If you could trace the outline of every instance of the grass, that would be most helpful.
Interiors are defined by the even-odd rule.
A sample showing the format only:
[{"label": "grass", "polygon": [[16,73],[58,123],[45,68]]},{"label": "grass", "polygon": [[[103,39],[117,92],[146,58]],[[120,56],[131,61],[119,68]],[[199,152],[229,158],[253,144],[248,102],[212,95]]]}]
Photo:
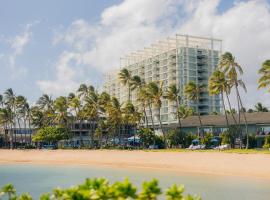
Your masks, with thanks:
[{"label": "grass", "polygon": [[143,151],[152,152],[206,152],[223,153],[229,153],[246,154],[270,154],[270,151],[267,149],[238,149],[220,150],[207,149],[203,150],[196,150],[178,149],[156,149],[154,150],[145,150]]}]

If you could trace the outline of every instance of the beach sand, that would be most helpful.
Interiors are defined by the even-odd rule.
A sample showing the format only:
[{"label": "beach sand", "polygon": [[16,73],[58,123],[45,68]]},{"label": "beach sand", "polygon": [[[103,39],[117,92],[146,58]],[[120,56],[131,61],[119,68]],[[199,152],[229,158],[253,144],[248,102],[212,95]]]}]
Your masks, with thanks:
[{"label": "beach sand", "polygon": [[98,166],[120,168],[134,168],[146,170],[154,170],[171,171],[175,173],[193,173],[217,175],[249,177],[266,179],[270,180],[270,154],[243,154],[214,152],[160,152],[138,151],[110,150],[0,150],[0,164],[6,164],[19,163],[61,165],[81,165]]}]

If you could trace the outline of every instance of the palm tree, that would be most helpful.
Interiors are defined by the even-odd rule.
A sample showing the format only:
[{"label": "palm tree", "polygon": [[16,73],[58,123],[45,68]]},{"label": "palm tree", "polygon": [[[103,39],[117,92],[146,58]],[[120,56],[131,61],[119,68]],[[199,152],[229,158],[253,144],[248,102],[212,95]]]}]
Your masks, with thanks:
[{"label": "palm tree", "polygon": [[85,103],[83,107],[83,111],[84,119],[90,121],[90,130],[91,142],[92,148],[94,144],[94,130],[97,124],[98,124],[99,118],[100,107],[99,104],[99,95],[94,89],[94,87],[91,88],[93,89],[90,89],[84,99]]},{"label": "palm tree", "polygon": [[[4,131],[6,131],[6,129],[10,131],[13,125],[13,115],[12,110],[8,107],[6,108],[0,108],[0,125],[3,125],[4,127]],[[13,141],[11,133],[9,136],[10,146],[10,148],[13,148]],[[5,136],[6,138],[6,134],[5,132]],[[6,144],[7,147],[7,142]],[[6,140],[7,141],[7,137]]]},{"label": "palm tree", "polygon": [[[123,118],[124,123],[128,125],[128,127],[136,128],[138,124],[138,123],[141,119],[141,114],[137,109],[131,102],[127,102],[122,110]],[[133,143],[135,143],[135,136],[136,132],[134,131],[133,130],[134,134],[134,139]]]},{"label": "palm tree", "polygon": [[54,119],[54,123],[55,123],[61,126],[66,127],[67,127],[68,119],[68,102],[66,97],[62,96],[56,98],[54,102],[54,108],[56,112],[56,115]]},{"label": "palm tree", "polygon": [[[243,105],[239,91],[239,86],[243,88],[246,92],[246,88],[244,82],[240,79],[238,79],[238,74],[242,75],[243,73],[243,71],[241,67],[236,61],[235,57],[229,52],[227,52],[222,55],[220,60],[219,67],[225,74],[226,78],[227,78],[230,85],[235,87],[236,95],[237,99],[238,113],[238,122],[240,126],[240,115],[242,109],[243,111]],[[248,135],[247,122],[245,112],[242,112],[244,117],[245,125],[245,131],[248,139]],[[240,143],[240,148],[242,147],[242,143]],[[241,135],[241,141],[242,139],[242,133]],[[246,146],[248,149],[248,144]]]},{"label": "palm tree", "polygon": [[15,114],[17,119],[17,123],[19,128],[19,132],[21,137],[21,143],[23,142],[23,138],[21,126],[21,121],[23,121],[24,112],[23,114],[24,105],[25,105],[27,101],[25,97],[21,95],[20,95],[16,97],[15,102],[16,109],[15,110]]},{"label": "palm tree", "polygon": [[181,98],[179,94],[180,94],[180,90],[179,89],[176,85],[177,84],[173,84],[168,87],[168,90],[164,96],[164,97],[170,101],[175,103],[176,107],[176,115],[178,119],[178,121],[180,132],[181,130],[181,119],[180,119],[178,111],[179,109]]},{"label": "palm tree", "polygon": [[262,103],[258,102],[255,106],[255,111],[258,112],[268,112],[268,108],[262,105]]},{"label": "palm tree", "polygon": [[270,92],[270,88],[269,85],[270,87],[270,60],[266,60],[262,65],[259,71],[259,73],[261,76],[258,82],[259,82],[259,86],[258,87],[259,89],[264,88],[265,88],[269,87],[269,89],[268,91]]},{"label": "palm tree", "polygon": [[161,111],[162,103],[163,91],[162,86],[163,88],[163,82],[161,82],[159,86],[156,82],[149,82],[147,86],[149,92],[149,96],[154,106],[157,110],[157,115],[160,127],[161,130],[164,138],[164,143],[166,148],[167,146],[166,142],[167,144],[165,133],[163,127],[163,125],[161,119]]},{"label": "palm tree", "polygon": [[[200,85],[196,85],[196,83],[191,81],[186,85],[184,89],[184,93],[187,98],[188,99],[196,103],[196,108],[198,119],[199,119],[200,127],[202,127],[202,123],[198,106],[199,105],[200,93],[205,90],[205,85],[201,84]],[[198,128],[198,136],[200,133],[200,128]]]},{"label": "palm tree", "polygon": [[[12,122],[10,127],[11,141],[11,148],[14,148],[14,145],[16,148],[16,140],[15,127],[16,121],[15,123],[16,114],[15,116],[16,102],[16,96],[12,89],[10,88],[5,91],[4,96],[5,103],[8,108],[11,112],[11,116]],[[15,139],[15,146],[14,144],[14,140],[12,139]],[[12,137],[15,136],[15,138]]]},{"label": "palm tree", "polygon": [[[151,105],[149,103],[149,98],[146,86],[145,86],[141,88],[140,88],[137,94],[137,100],[140,104],[143,110],[144,116],[144,120],[143,120],[146,124],[147,129],[149,127],[147,114],[146,112],[146,108],[147,104],[149,107],[149,111],[150,109],[152,114]],[[154,129],[154,124],[152,115],[151,114],[152,123],[153,131]]]},{"label": "palm tree", "polygon": [[224,93],[227,89],[227,82],[225,78],[225,74],[222,72],[218,70],[214,72],[213,73],[209,79],[208,90],[210,95],[219,95],[221,94],[222,101],[224,112],[225,110],[225,115],[227,126],[229,126],[228,116],[227,115],[224,98]]},{"label": "palm tree", "polygon": [[132,100],[131,99],[131,89],[132,77],[131,73],[128,69],[124,68],[122,69],[121,69],[118,75],[121,83],[125,86],[127,87],[128,93],[128,101]]},{"label": "palm tree", "polygon": [[[122,139],[121,135],[122,131],[121,132],[120,127],[122,123],[122,114],[121,105],[117,98],[116,97],[112,97],[110,102],[107,104],[106,108],[107,118],[109,126],[109,129],[112,130],[114,139],[114,145],[115,143],[115,139],[117,134],[117,130],[118,130],[119,140],[120,144]],[[129,122],[127,120],[126,123],[123,124],[125,129],[125,125]],[[108,134],[107,137],[106,142],[108,138]],[[127,103],[129,103],[128,101]]]},{"label": "palm tree", "polygon": [[[73,124],[76,120],[78,120],[81,127],[82,113],[82,105],[79,97],[77,97],[74,93],[70,93],[67,98],[68,100],[68,106],[70,110],[72,115],[73,115],[72,120]],[[80,130],[80,145],[82,145],[82,134]]]},{"label": "palm tree", "polygon": [[38,105],[40,109],[48,111],[49,110],[53,110],[54,102],[51,96],[47,95],[48,94],[44,94],[38,99],[37,104]]},{"label": "palm tree", "polygon": [[55,117],[54,102],[54,101],[51,96],[47,95],[48,94],[44,94],[38,99],[37,104],[38,108],[43,112],[43,117],[42,124],[43,124],[42,126],[48,125],[52,125],[53,121]]}]

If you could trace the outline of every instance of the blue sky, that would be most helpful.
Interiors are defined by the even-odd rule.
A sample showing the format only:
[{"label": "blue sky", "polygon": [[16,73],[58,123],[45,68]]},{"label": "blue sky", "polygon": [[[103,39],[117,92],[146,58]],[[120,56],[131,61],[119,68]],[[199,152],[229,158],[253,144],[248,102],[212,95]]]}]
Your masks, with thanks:
[{"label": "blue sky", "polygon": [[[16,93],[25,95],[32,103],[43,93],[53,94],[53,96],[64,95],[69,91],[75,91],[80,83],[85,82],[101,88],[103,74],[110,70],[119,67],[119,58],[124,54],[141,48],[164,37],[179,33],[221,38],[224,42],[224,50],[231,50],[247,69],[244,78],[250,88],[249,93],[253,95],[256,91],[256,78],[254,74],[262,61],[270,55],[269,41],[265,42],[266,35],[270,32],[270,22],[269,1],[265,0],[252,1],[226,0],[135,0],[127,0],[123,1],[117,0],[49,0],[45,1],[29,0],[0,0],[0,93],[4,92],[6,88],[12,87]],[[257,98],[248,100],[248,105],[252,105],[257,101],[261,101],[270,96],[264,91],[260,91]],[[249,38],[259,37],[257,41],[249,41]],[[248,46],[255,49],[247,51]],[[245,33],[245,37],[240,36]]]}]

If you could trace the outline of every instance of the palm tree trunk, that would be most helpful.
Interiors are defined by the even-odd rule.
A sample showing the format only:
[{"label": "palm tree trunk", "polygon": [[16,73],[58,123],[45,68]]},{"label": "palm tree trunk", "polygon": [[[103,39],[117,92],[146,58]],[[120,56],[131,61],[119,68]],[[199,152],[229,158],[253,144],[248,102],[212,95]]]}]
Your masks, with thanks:
[{"label": "palm tree trunk", "polygon": [[242,149],[242,132],[241,123],[240,108],[240,101],[239,99],[240,97],[237,84],[236,82],[235,87],[237,100],[238,112],[238,121],[240,136],[240,149]]},{"label": "palm tree trunk", "polygon": [[131,91],[130,84],[128,84],[128,102],[130,102],[131,98]]},{"label": "palm tree trunk", "polygon": [[144,116],[145,116],[146,127],[148,128],[149,124],[148,126],[148,120],[146,112],[145,105],[143,107]]},{"label": "palm tree trunk", "polygon": [[244,108],[243,105],[240,95],[239,91],[238,90],[237,88],[237,92],[239,96],[239,101],[241,108],[241,109],[243,113],[245,125],[245,131],[247,139],[246,148],[247,150],[249,147],[249,141],[248,132],[247,121],[245,112],[243,108]]},{"label": "palm tree trunk", "polygon": [[222,101],[224,110],[225,111],[225,115],[227,127],[229,127],[229,123],[227,114],[225,105],[223,92],[221,92]]},{"label": "palm tree trunk", "polygon": [[161,111],[160,113],[161,107],[158,107],[158,116],[160,127],[161,130],[163,135],[164,140],[164,144],[165,150],[167,148],[167,144],[166,137],[163,127],[163,125],[161,121]]},{"label": "palm tree trunk", "polygon": [[[235,123],[236,126],[237,123],[236,118],[235,117],[233,113],[232,114],[232,109],[231,104],[228,93],[229,92],[225,91],[226,92],[226,96],[228,103],[230,111],[230,112]],[[226,113],[226,110],[225,111]]]},{"label": "palm tree trunk", "polygon": [[21,125],[18,117],[17,120],[19,128],[20,135],[21,143],[22,144],[23,137],[22,134],[21,129]]},{"label": "palm tree trunk", "polygon": [[27,139],[27,133],[28,131],[26,125],[26,120],[24,116],[23,120],[24,124],[23,122],[24,126],[23,124],[24,128],[24,135],[25,145],[23,146],[26,146],[27,142],[26,143]]},{"label": "palm tree trunk", "polygon": [[198,115],[197,113],[198,117],[200,126],[199,125],[198,132],[198,136],[200,136],[200,130],[202,127],[202,123],[200,114],[198,104],[199,106],[199,102],[197,99],[197,111]]},{"label": "palm tree trunk", "polygon": [[154,129],[154,126],[153,114],[152,111],[151,104],[152,103],[148,102],[149,109],[151,118],[153,131],[154,131],[155,127]]}]

